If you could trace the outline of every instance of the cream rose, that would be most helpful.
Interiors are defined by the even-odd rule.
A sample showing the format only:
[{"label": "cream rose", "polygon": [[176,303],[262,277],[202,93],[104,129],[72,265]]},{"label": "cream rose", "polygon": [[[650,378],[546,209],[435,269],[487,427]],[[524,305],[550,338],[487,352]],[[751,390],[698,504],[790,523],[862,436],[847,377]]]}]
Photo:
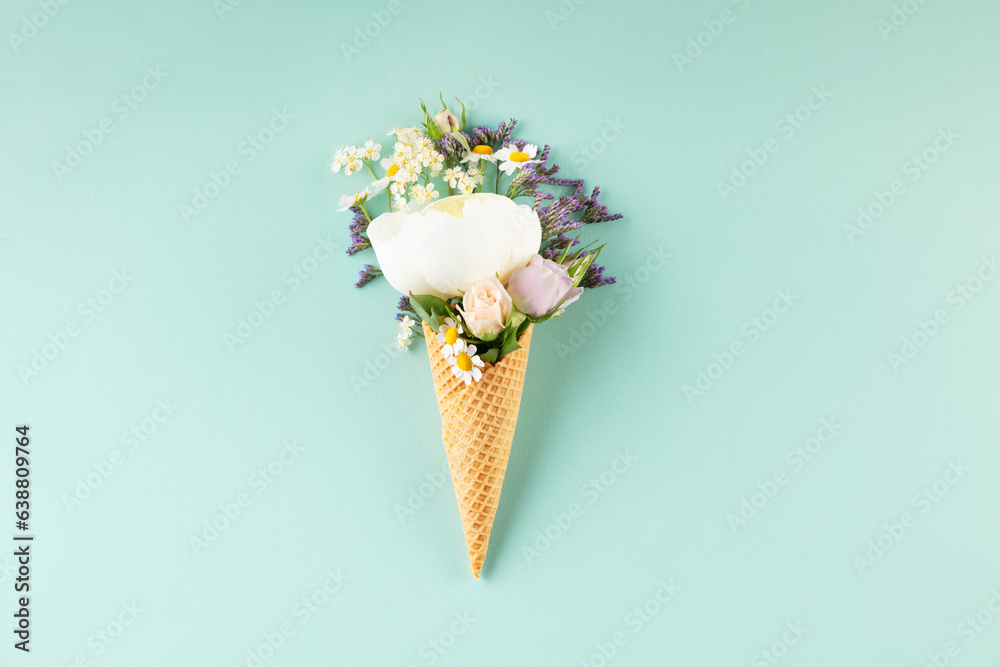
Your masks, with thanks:
[{"label": "cream rose", "polygon": [[417,213],[394,212],[382,214],[370,223],[367,230],[381,270],[392,286],[403,294],[431,295],[446,298],[463,294],[472,284],[490,277],[499,276],[501,283],[506,282],[512,272],[525,266],[538,251],[541,241],[541,224],[533,209],[501,195],[480,193],[442,198]]},{"label": "cream rose", "polygon": [[510,297],[499,280],[495,277],[491,277],[472,283],[464,294],[462,306],[459,310],[471,334],[480,339],[485,335],[495,336],[502,332],[511,310],[512,302]]}]

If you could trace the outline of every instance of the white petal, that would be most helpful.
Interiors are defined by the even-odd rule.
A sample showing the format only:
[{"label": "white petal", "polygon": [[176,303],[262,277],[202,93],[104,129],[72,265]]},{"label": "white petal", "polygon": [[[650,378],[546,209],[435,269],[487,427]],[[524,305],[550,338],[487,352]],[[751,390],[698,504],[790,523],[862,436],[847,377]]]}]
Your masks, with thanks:
[{"label": "white petal", "polygon": [[477,382],[481,380],[482,376],[482,372],[477,368],[473,368],[473,370],[471,371],[473,379]]},{"label": "white petal", "polygon": [[416,252],[420,259],[422,273],[428,283],[436,292],[450,296],[459,296],[474,282],[496,274],[501,268],[501,255],[499,249],[503,241],[498,235],[493,221],[481,216],[464,215],[460,220],[446,213],[431,210],[422,216],[435,221],[436,229],[425,237]]},{"label": "white petal", "polygon": [[379,267],[391,285],[403,294],[428,294],[440,297],[446,296],[428,283],[423,273],[419,259],[419,246],[425,231],[421,220],[422,216],[410,215],[399,212],[383,213],[370,223],[367,232],[378,260]]},{"label": "white petal", "polygon": [[[477,357],[473,358],[472,362],[475,368],[476,367],[482,368],[484,366],[484,362],[477,356]],[[476,369],[474,368],[474,372],[476,372]]]}]

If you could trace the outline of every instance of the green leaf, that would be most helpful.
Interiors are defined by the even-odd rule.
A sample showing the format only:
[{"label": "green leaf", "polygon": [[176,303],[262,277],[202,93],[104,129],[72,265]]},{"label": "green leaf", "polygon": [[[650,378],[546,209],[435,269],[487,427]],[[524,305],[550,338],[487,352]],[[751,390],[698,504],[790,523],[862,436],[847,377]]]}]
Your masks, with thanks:
[{"label": "green leaf", "polygon": [[451,311],[446,301],[438,297],[430,295],[415,295],[411,294],[411,303],[418,303],[427,313],[444,315],[450,313]]},{"label": "green leaf", "polygon": [[466,122],[466,110],[463,102],[456,96],[455,100],[460,102],[461,108],[461,118],[460,116],[461,125],[460,129],[464,129]]},{"label": "green leaf", "polygon": [[512,337],[512,340],[508,341],[505,341],[504,345],[500,348],[499,357],[497,358],[501,358],[521,348],[518,343],[516,337]]},{"label": "green leaf", "polygon": [[483,362],[488,363],[494,364],[497,362],[499,353],[499,348],[492,348],[478,355]]},{"label": "green leaf", "polygon": [[460,132],[452,132],[451,135],[465,148],[467,152],[471,152],[471,148],[464,134]]},{"label": "green leaf", "polygon": [[443,97],[443,93],[439,92],[439,98],[442,104],[443,108],[443,109],[447,110],[448,108],[446,103],[444,102]]}]

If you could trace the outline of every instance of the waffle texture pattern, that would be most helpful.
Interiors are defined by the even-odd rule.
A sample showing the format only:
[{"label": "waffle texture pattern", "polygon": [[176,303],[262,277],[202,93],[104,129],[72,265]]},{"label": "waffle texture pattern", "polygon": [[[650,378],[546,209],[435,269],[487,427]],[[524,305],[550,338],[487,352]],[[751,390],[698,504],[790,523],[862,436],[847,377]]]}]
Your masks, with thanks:
[{"label": "waffle texture pattern", "polygon": [[436,333],[424,322],[423,327],[437,399],[442,420],[442,436],[462,520],[471,571],[477,579],[484,562],[514,435],[525,375],[533,325],[529,325],[519,341],[520,349],[503,357],[497,364],[484,364],[482,379],[467,386],[454,375],[448,361],[442,358],[440,345],[436,340]]}]

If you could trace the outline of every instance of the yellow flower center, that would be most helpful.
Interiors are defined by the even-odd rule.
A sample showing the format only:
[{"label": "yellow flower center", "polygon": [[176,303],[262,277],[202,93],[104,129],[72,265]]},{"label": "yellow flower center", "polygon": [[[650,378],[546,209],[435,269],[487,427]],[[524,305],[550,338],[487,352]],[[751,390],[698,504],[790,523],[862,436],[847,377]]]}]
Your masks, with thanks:
[{"label": "yellow flower center", "polygon": [[445,340],[448,345],[454,345],[458,339],[459,333],[457,327],[450,327],[445,334]]},{"label": "yellow flower center", "polygon": [[472,152],[481,155],[488,155],[493,154],[493,150],[490,146],[484,145],[476,145],[472,150]]},{"label": "yellow flower center", "polygon": [[473,367],[472,359],[467,353],[463,352],[457,356],[456,363],[457,367],[462,371],[471,371]]},{"label": "yellow flower center", "polygon": [[517,162],[525,162],[529,160],[529,156],[525,153],[520,151],[514,151],[509,155],[510,160]]},{"label": "yellow flower center", "polygon": [[399,165],[393,163],[388,169],[386,173],[387,177],[392,177],[397,173],[399,169]]}]

